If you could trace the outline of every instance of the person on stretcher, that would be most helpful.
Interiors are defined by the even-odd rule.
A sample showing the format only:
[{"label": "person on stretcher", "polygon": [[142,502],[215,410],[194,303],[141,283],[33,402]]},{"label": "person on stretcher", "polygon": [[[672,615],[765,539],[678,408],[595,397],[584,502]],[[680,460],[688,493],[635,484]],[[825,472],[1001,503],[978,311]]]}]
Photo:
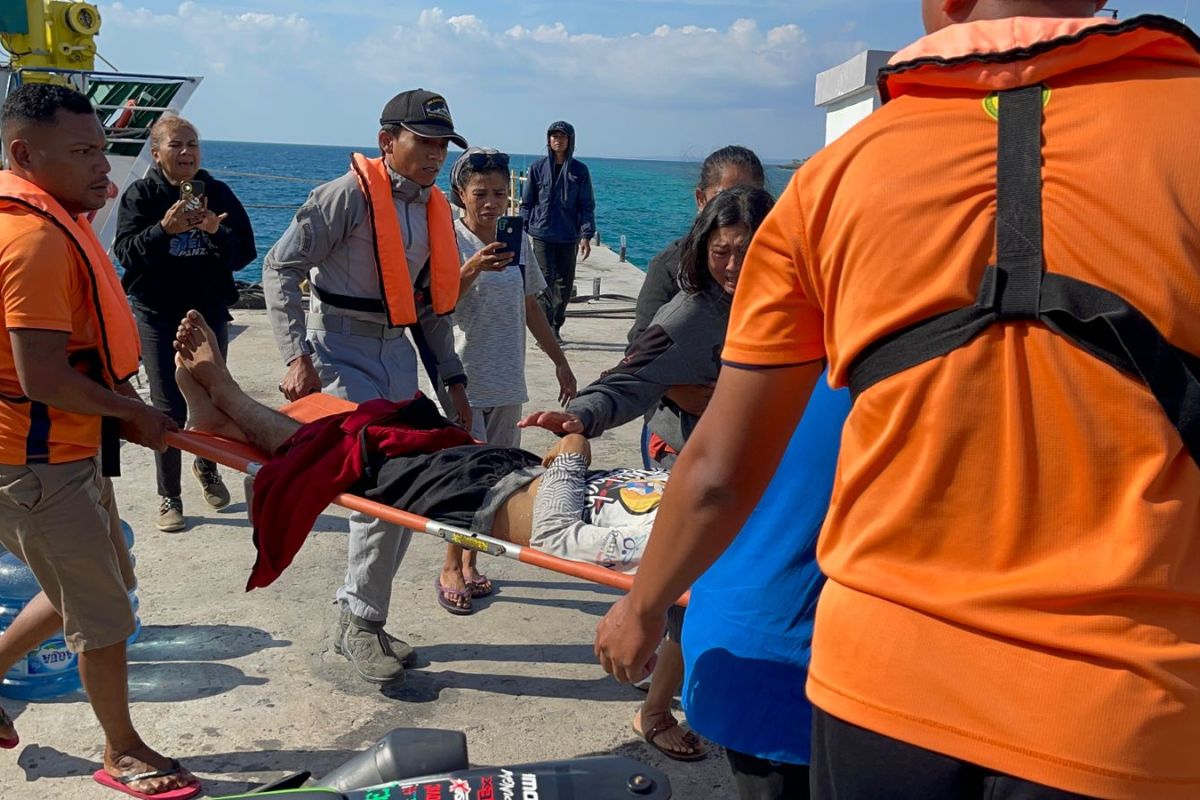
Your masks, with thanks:
[{"label": "person on stretcher", "polygon": [[[620,571],[634,571],[642,557],[669,473],[663,470],[621,469],[599,472],[589,470],[591,454],[588,440],[579,434],[564,435],[542,458],[523,450],[472,443],[435,452],[388,459],[378,471],[376,484],[365,496],[424,516],[572,560],[594,563]],[[266,453],[275,454],[303,425],[247,396],[233,378],[217,348],[215,336],[200,313],[190,310],[179,326],[175,342],[178,386],[188,400],[188,428],[252,445]]]}]

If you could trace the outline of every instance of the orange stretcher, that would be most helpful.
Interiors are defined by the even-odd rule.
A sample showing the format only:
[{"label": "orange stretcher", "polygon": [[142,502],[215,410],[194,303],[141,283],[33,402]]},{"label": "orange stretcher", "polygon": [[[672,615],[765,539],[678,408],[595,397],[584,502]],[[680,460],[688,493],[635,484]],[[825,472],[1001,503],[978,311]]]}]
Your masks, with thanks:
[{"label": "orange stretcher", "polygon": [[[333,500],[336,505],[373,516],[381,520],[440,538],[449,543],[490,555],[505,557],[555,572],[626,591],[632,587],[633,575],[610,570],[595,564],[573,561],[464,529],[442,523],[355,495],[342,493]],[[269,456],[247,444],[196,431],[180,431],[166,435],[169,445],[250,475],[255,476]],[[283,406],[278,411],[300,422],[305,423],[355,408],[355,404],[319,392]],[[687,595],[678,602],[686,606]]]}]

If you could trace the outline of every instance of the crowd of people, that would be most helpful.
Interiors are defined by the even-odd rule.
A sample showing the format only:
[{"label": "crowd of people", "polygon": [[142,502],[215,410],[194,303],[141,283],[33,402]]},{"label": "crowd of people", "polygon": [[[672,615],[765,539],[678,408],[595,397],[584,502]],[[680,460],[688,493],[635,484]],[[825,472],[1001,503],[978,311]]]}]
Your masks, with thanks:
[{"label": "crowd of people", "polygon": [[[597,628],[595,654],[618,681],[650,683],[632,728],[663,756],[689,762],[722,745],[742,799],[1183,800],[1200,796],[1190,741],[1200,727],[1200,287],[1200,165],[1179,133],[1200,110],[1200,37],[1166,17],[1098,20],[1096,0],[924,0],[927,33],[880,74],[884,107],[810,160],[775,199],[757,155],[740,145],[715,150],[700,168],[692,227],[651,261],[623,358],[581,388],[561,343],[577,257],[589,257],[595,201],[571,124],[553,122],[519,204],[524,231],[514,252],[496,228],[510,203],[508,155],[466,142],[441,95],[421,89],[400,92],[381,111],[377,155],[354,154],[348,173],[314,189],[264,261],[264,289],[287,401],[320,391],[381,412],[396,433],[387,451],[373,451],[369,498],[555,555],[637,575]],[[164,437],[183,425],[257,446],[283,471],[307,463],[298,451],[330,440],[246,395],[226,367],[231,274],[256,258],[248,217],[232,192],[200,167],[200,135],[189,121],[165,116],[150,133],[155,167],[122,196],[115,253],[125,269],[121,282],[85,218],[108,197],[104,131],[86,98],[65,87],[33,83],[10,93],[0,118],[8,170],[0,173],[0,543],[30,565],[43,589],[0,638],[0,671],[61,627],[106,740],[99,783],[139,796],[185,799],[201,790],[196,777],[142,741],[128,714],[125,651],[134,574],[101,456],[121,438],[156,450],[161,529],[182,529],[181,458]],[[393,583],[412,533],[359,513],[352,517],[333,648],[364,681],[394,684],[415,661],[414,647],[386,631]],[[463,616],[496,587],[464,549],[450,544],[433,588],[441,608]],[[592,470],[589,437],[643,418],[646,450],[618,469]],[[526,410],[526,331],[553,365],[562,409]],[[192,469],[210,506],[230,502],[215,464],[196,459]],[[560,437],[542,456],[520,449],[522,429],[538,426]],[[256,518],[259,552],[299,547]],[[128,385],[141,360],[152,382],[149,406]],[[19,743],[13,721],[0,709],[0,748]],[[367,447],[347,415],[341,448]],[[448,195],[434,185],[456,143]],[[681,692],[691,731],[671,711]]]}]

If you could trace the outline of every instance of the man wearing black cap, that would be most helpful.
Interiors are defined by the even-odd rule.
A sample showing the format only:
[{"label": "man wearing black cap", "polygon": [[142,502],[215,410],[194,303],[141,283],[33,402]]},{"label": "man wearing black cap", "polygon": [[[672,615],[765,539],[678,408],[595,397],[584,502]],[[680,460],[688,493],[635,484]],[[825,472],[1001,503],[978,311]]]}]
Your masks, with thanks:
[{"label": "man wearing black cap", "polygon": [[521,215],[534,243],[535,255],[542,268],[547,285],[542,305],[558,338],[565,319],[565,311],[573,292],[577,249],[585,261],[590,253],[590,239],[595,233],[594,196],[588,167],[573,157],[575,146],[575,129],[566,121],[555,121],[547,130],[548,155],[531,164],[521,204]]},{"label": "man wearing black cap", "polygon": [[[378,136],[381,159],[353,155],[351,168],[344,176],[315,188],[264,261],[263,280],[271,325],[287,370],[278,387],[289,401],[319,390],[358,403],[382,397],[395,401],[412,397],[418,388],[418,355],[435,386],[446,389],[459,419],[469,428],[471,411],[467,401],[465,373],[454,349],[449,314],[458,298],[459,258],[448,201],[433,184],[446,157],[449,141],[465,149],[467,142],[456,132],[445,98],[419,88],[396,95],[383,109]],[[334,650],[348,657],[364,680],[392,684],[404,678],[404,664],[413,662],[412,648],[384,632],[393,580],[412,533],[357,513],[351,516],[347,577],[337,595],[340,611]],[[307,316],[302,303],[301,283],[307,278],[312,289]]]}]

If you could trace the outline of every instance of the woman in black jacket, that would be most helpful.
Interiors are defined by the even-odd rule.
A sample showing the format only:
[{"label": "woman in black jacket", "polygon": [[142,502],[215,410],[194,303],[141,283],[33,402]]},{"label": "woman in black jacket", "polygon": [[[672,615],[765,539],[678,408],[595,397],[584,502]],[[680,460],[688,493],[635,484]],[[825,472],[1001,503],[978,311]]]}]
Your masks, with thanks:
[{"label": "woman in black jacket", "polygon": [[[200,169],[201,149],[196,127],[177,115],[163,116],[150,130],[151,152],[156,164],[145,177],[130,184],[120,202],[114,252],[124,270],[122,279],[137,318],[153,405],[183,425],[188,410],[175,382],[173,341],[178,323],[189,308],[200,309],[215,330],[223,353],[227,353],[229,306],[238,298],[232,275],[253,261],[257,255],[250,221],[243,207],[229,187]],[[185,528],[181,496],[181,454],[172,448],[156,457],[160,502],[158,528],[167,532]],[[197,457],[192,467],[209,505],[218,509],[228,504],[231,498],[213,463]]]}]

